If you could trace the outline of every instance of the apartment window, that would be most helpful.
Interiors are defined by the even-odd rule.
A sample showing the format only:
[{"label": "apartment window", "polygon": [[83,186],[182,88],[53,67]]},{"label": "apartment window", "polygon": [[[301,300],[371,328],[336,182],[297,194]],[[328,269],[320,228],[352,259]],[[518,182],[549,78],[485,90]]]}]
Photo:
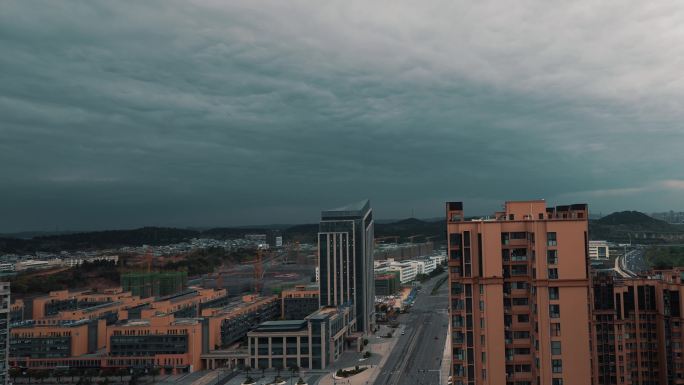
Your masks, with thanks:
[{"label": "apartment window", "polygon": [[549,268],[548,271],[548,279],[558,279],[558,269],[556,268]]},{"label": "apartment window", "polygon": [[548,232],[547,235],[547,245],[550,246],[556,246],[557,244],[556,232]]},{"label": "apartment window", "polygon": [[512,301],[512,305],[515,306],[524,306],[528,305],[528,298],[513,298]]},{"label": "apartment window", "polygon": [[559,318],[560,316],[560,305],[556,304],[550,304],[549,307],[550,318]]},{"label": "apartment window", "polygon": [[520,323],[525,323],[529,322],[529,315],[525,314],[521,314],[517,315],[517,321]]},{"label": "apartment window", "polygon": [[557,250],[547,250],[547,263],[551,265],[553,264],[554,265],[558,263],[558,261]]},{"label": "apartment window", "polygon": [[551,341],[551,351],[552,355],[561,355],[561,342],[559,341]]},{"label": "apartment window", "polygon": [[550,326],[550,333],[552,337],[557,337],[561,336],[561,324],[559,323],[551,323]]},{"label": "apartment window", "polygon": [[553,378],[552,381],[552,385],[563,385],[563,379],[561,378]]},{"label": "apartment window", "polygon": [[553,359],[552,362],[552,372],[555,373],[562,373],[562,360],[560,359]]},{"label": "apartment window", "polygon": [[557,287],[550,287],[548,288],[549,292],[549,299],[552,300],[558,300],[559,298],[559,288]]}]

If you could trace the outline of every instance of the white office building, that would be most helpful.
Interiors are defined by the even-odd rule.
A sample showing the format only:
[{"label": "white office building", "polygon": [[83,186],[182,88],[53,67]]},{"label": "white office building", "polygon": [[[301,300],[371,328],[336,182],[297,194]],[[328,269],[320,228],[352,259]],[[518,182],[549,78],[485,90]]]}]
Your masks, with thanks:
[{"label": "white office building", "polygon": [[597,240],[599,241],[589,241],[589,255],[590,259],[609,259],[610,254],[609,251],[609,244],[605,241]]}]

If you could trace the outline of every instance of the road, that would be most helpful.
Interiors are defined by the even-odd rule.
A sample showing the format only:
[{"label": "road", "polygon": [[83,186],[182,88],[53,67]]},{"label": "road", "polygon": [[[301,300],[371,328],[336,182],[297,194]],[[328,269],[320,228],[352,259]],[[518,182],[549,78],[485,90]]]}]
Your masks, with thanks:
[{"label": "road", "polygon": [[616,258],[614,270],[623,277],[636,277],[641,272],[649,270],[649,266],[645,259],[645,250],[642,248],[638,248],[627,251],[623,256]]},{"label": "road", "polygon": [[[394,338],[400,338],[376,380],[374,385],[430,385],[439,384],[439,371],[445,346],[448,329],[448,282],[444,283],[435,295],[431,295],[432,287],[443,275],[422,284],[423,288],[417,296],[413,307],[408,314],[401,314],[398,320],[400,325]],[[442,383],[446,383],[446,379],[442,379]],[[401,335],[401,331],[405,332],[405,335]]]}]

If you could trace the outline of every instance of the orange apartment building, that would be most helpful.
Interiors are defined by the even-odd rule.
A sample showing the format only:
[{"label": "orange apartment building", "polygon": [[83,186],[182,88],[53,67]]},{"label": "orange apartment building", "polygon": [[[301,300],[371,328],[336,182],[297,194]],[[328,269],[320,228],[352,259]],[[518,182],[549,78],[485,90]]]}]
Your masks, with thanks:
[{"label": "orange apartment building", "polygon": [[143,369],[159,368],[163,373],[189,372],[222,362],[234,365],[246,359],[246,352],[237,355],[217,351],[243,339],[249,330],[262,322],[280,318],[281,303],[277,296],[263,297],[248,295],[239,299],[229,298],[225,290],[192,288],[180,293],[163,297],[141,299],[119,289],[101,293],[57,291],[33,300],[27,311],[25,302],[17,303],[12,310],[42,316],[34,320],[22,320],[12,323],[10,334],[10,365],[14,367],[48,369],[71,367],[94,368],[121,367]]},{"label": "orange apartment building", "polygon": [[588,207],[584,204],[547,208],[543,200],[504,203],[506,208],[492,217],[465,220],[462,202],[448,202],[446,206],[448,238],[453,380],[454,385],[586,385],[591,383],[592,374],[590,356],[588,242]]},{"label": "orange apartment building", "polygon": [[605,274],[595,275],[593,279],[592,302],[593,383],[597,385],[637,385],[684,384],[683,330],[684,288],[681,269],[653,271],[648,277],[628,278],[620,278]]}]

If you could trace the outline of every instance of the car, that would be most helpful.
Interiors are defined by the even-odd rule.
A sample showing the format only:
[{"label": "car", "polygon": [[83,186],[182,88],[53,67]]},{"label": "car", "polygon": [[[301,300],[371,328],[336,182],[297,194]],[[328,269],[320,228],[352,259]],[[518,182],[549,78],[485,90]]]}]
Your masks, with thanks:
[{"label": "car", "polygon": [[405,331],[403,331],[402,330],[401,335],[405,335]]}]

